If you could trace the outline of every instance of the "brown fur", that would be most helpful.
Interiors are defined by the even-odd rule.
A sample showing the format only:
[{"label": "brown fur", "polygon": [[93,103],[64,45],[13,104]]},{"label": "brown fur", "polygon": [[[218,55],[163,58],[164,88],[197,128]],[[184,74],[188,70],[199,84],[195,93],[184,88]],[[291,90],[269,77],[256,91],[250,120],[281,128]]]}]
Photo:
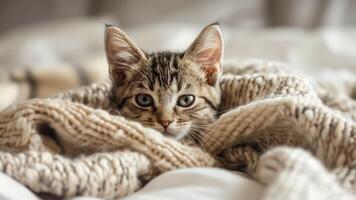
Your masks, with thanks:
[{"label": "brown fur", "polygon": [[[148,54],[139,49],[126,34],[116,27],[110,26],[106,28],[106,49],[107,57],[110,69],[111,80],[113,81],[113,94],[117,108],[121,115],[133,120],[140,122],[144,125],[155,129],[163,133],[178,139],[185,137],[190,137],[195,140],[201,139],[201,133],[207,125],[215,120],[217,109],[221,101],[220,97],[219,80],[222,70],[223,41],[219,25],[213,24],[204,29],[185,53],[161,52]],[[150,95],[154,102],[152,106],[147,107],[143,107],[138,104],[136,99],[139,94]],[[194,103],[188,107],[179,106],[178,99],[185,95],[192,95],[195,99]]]}]

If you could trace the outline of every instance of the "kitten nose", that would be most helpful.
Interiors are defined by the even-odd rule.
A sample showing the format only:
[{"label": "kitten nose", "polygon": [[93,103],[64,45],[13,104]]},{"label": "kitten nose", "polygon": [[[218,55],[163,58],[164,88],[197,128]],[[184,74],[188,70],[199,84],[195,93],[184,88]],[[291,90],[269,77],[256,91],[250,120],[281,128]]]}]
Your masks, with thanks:
[{"label": "kitten nose", "polygon": [[162,121],[160,121],[161,124],[164,129],[166,129],[172,121],[166,120]]}]

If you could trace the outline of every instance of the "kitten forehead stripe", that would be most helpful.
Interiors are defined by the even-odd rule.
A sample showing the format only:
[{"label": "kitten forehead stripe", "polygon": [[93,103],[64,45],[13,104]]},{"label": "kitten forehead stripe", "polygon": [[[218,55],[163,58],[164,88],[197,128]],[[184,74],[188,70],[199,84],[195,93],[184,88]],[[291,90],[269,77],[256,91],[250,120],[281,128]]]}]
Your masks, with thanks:
[{"label": "kitten forehead stripe", "polygon": [[[216,119],[217,108],[221,100],[219,84],[217,84],[222,71],[221,65],[221,61],[223,54],[223,44],[220,26],[212,25],[206,27],[199,35],[184,53],[168,52],[145,53],[122,31],[115,27],[108,27],[106,33],[105,38],[105,46],[107,58],[110,69],[110,75],[113,82],[113,101],[117,101],[118,113],[129,119],[140,122],[144,125],[171,136],[178,140],[190,135],[190,133],[198,134],[210,123]],[[184,107],[177,103],[179,96],[189,94],[196,96],[195,101],[190,107]],[[151,95],[154,101],[149,106],[141,107],[135,96],[143,93],[147,95]],[[172,121],[170,126],[163,125],[162,121],[167,119]]]}]

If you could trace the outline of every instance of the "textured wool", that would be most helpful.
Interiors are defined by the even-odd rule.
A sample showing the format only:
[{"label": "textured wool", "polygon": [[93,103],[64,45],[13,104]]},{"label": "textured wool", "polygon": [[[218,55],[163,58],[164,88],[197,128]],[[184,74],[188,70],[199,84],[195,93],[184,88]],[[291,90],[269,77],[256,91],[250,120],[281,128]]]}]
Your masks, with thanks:
[{"label": "textured wool", "polygon": [[[233,74],[226,74],[221,81],[222,99],[221,109],[226,112],[208,129],[200,147],[188,145],[165,137],[156,131],[114,114],[110,99],[110,84],[96,84],[62,94],[50,99],[35,99],[16,104],[0,111],[0,170],[38,193],[49,193],[57,196],[68,197],[83,195],[114,199],[120,198],[136,191],[146,182],[157,175],[169,170],[188,167],[224,167],[232,169],[240,169],[245,166],[248,173],[267,186],[266,199],[353,199],[356,191],[356,157],[355,138],[356,126],[355,122],[356,104],[353,99],[345,94],[341,98],[330,92],[326,86],[321,84],[311,84],[306,80],[289,73],[282,64],[270,62],[260,62],[226,69]],[[346,91],[353,91],[354,85],[348,85]]]}]

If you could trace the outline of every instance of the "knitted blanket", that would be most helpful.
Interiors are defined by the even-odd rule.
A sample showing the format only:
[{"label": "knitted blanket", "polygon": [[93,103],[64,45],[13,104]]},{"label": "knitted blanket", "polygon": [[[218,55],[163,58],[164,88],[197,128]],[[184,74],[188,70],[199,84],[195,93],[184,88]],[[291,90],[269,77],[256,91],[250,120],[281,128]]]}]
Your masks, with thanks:
[{"label": "knitted blanket", "polygon": [[222,97],[221,116],[205,133],[200,146],[176,141],[163,136],[155,130],[147,128],[138,123],[113,114],[110,99],[110,83],[100,83],[61,94],[51,99],[33,99],[12,105],[0,111],[0,170],[18,181],[37,193],[48,193],[62,197],[69,197],[82,195],[113,199],[123,197],[136,191],[152,178],[165,171],[189,167],[224,167],[230,169],[243,169],[254,178],[267,186],[264,199],[354,199],[356,190],[356,122],[356,104],[353,97],[356,85],[345,84],[345,90],[334,93],[327,84],[313,83],[290,73],[282,64],[270,62],[259,62],[240,66],[226,67],[227,71],[221,81]]}]

